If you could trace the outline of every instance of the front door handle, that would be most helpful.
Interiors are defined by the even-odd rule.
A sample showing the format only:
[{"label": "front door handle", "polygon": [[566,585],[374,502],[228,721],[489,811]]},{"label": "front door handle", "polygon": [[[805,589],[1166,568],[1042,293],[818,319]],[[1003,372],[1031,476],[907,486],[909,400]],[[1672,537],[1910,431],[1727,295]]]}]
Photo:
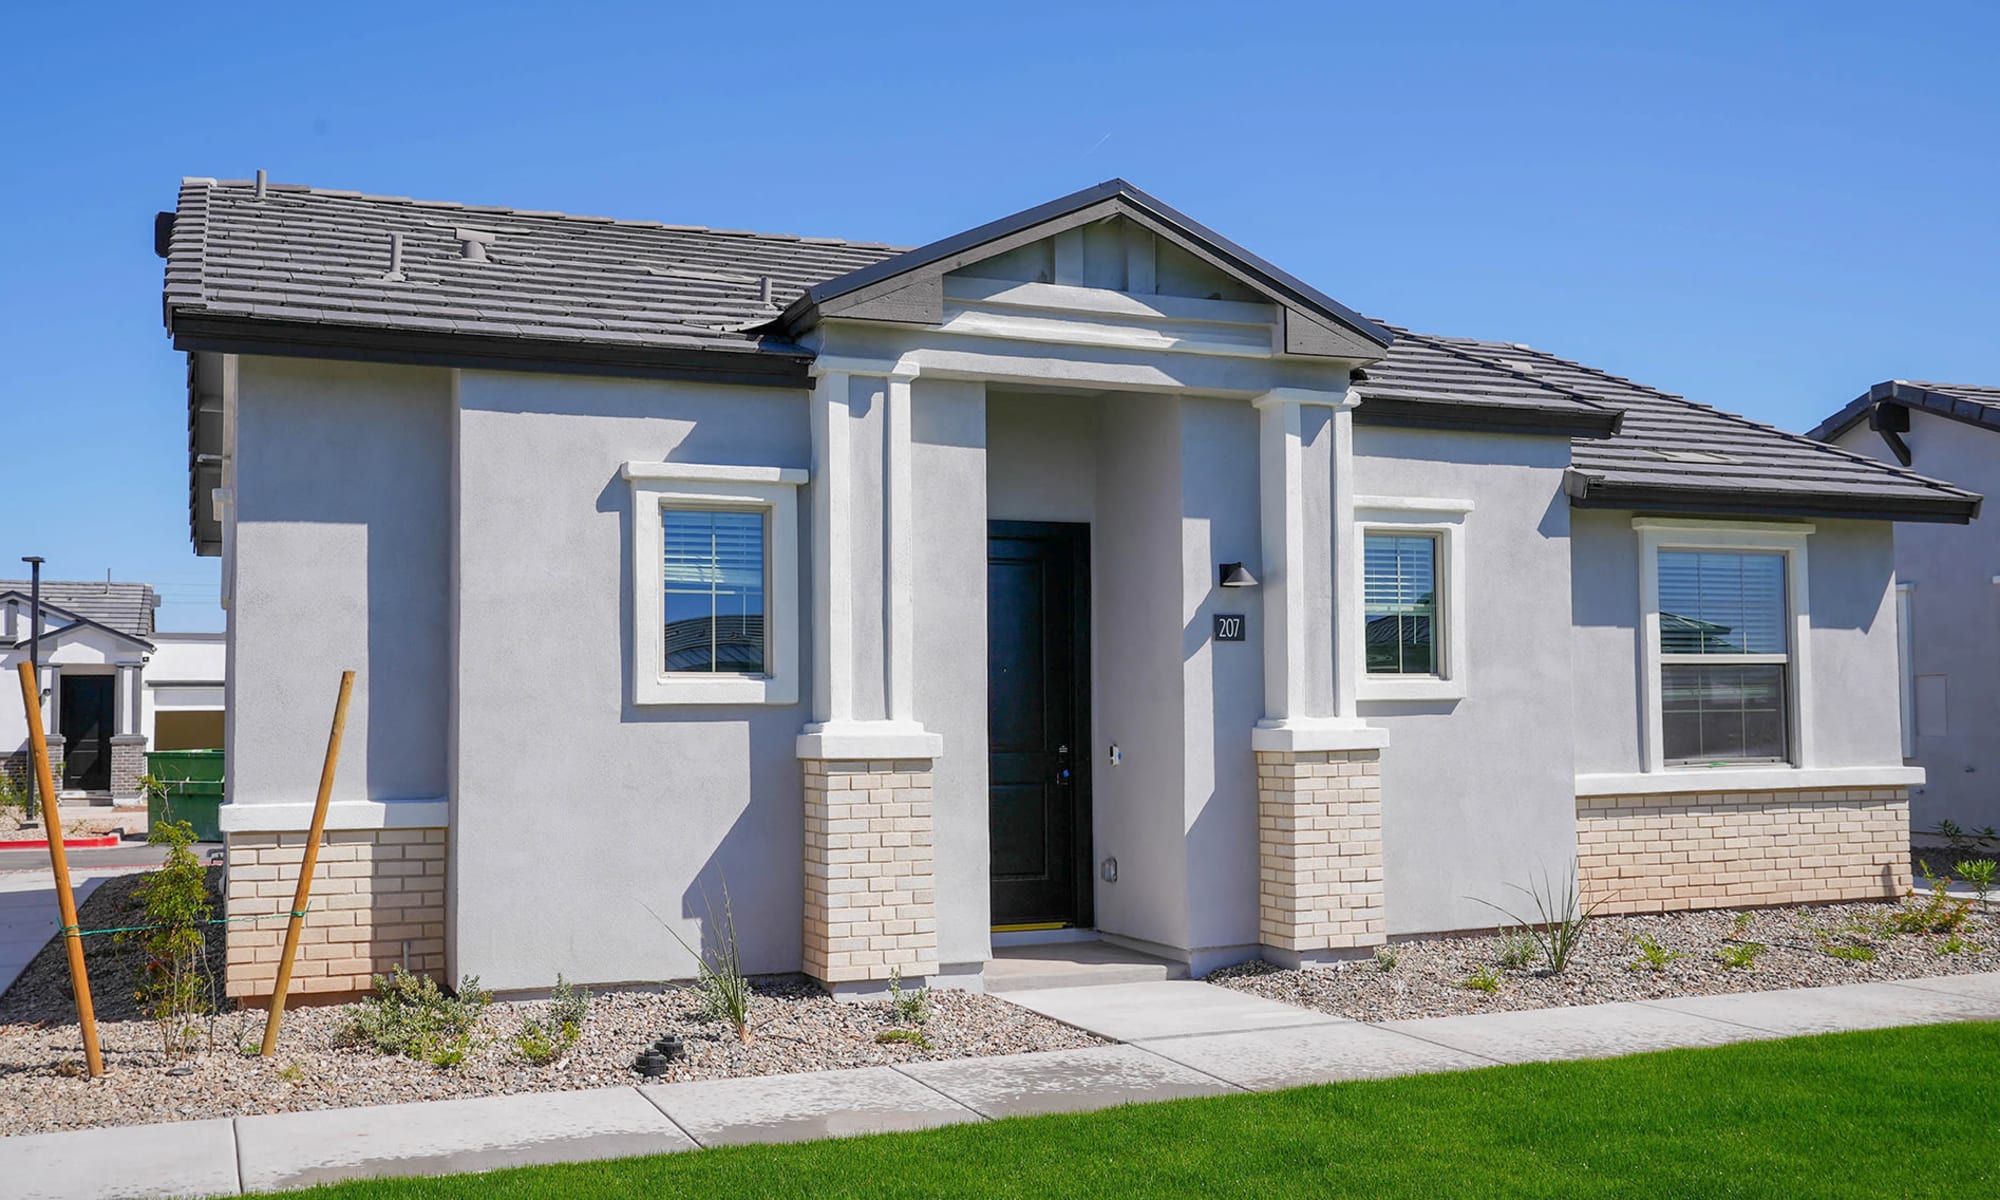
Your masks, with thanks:
[{"label": "front door handle", "polygon": [[1070,757],[1070,749],[1067,744],[1059,746],[1056,755],[1056,770],[1055,782],[1058,787],[1066,787],[1070,785],[1071,778]]}]

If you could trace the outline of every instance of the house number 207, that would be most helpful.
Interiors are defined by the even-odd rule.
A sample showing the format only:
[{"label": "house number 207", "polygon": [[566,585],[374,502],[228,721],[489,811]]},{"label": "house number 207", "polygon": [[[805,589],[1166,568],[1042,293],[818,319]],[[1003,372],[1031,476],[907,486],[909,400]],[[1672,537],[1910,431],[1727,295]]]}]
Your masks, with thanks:
[{"label": "house number 207", "polygon": [[1220,642],[1240,642],[1245,640],[1244,614],[1215,614],[1213,618],[1213,639]]}]

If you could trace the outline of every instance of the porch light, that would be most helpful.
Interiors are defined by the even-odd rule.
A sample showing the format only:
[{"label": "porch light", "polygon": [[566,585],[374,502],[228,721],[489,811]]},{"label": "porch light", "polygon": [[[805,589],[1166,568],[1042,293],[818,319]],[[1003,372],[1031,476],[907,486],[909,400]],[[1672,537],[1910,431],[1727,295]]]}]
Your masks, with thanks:
[{"label": "porch light", "polygon": [[1258,581],[1245,567],[1241,562],[1219,563],[1219,586],[1223,588],[1242,588],[1258,586]]}]

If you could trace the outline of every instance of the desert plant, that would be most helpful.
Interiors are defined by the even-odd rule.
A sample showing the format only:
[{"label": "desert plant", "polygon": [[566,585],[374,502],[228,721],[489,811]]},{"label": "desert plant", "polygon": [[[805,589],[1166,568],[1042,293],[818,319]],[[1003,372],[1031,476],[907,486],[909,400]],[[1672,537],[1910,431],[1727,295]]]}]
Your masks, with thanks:
[{"label": "desert plant", "polygon": [[396,965],[389,976],[373,976],[373,992],[349,1010],[335,1038],[340,1045],[370,1047],[380,1053],[430,1061],[438,1065],[456,1065],[469,1050],[479,1017],[491,999],[474,975],[463,978],[455,995],[448,995],[431,977],[415,975]]},{"label": "desert plant", "polygon": [[1958,932],[1954,931],[1938,944],[1936,951],[1939,955],[1966,953],[1975,953],[1980,951],[1984,948],[1967,940]]},{"label": "desert plant", "polygon": [[1715,952],[1716,959],[1729,969],[1751,969],[1757,959],[1766,952],[1767,948],[1763,944],[1755,942],[1744,942],[1722,947]]},{"label": "desert plant", "polygon": [[1460,988],[1491,994],[1497,991],[1500,983],[1500,976],[1489,966],[1482,966],[1459,983]]},{"label": "desert plant", "polygon": [[1373,958],[1375,965],[1379,971],[1387,972],[1395,969],[1399,961],[1399,957],[1396,951],[1387,945],[1376,949]]},{"label": "desert plant", "polygon": [[282,1081],[293,1084],[297,1084],[304,1081],[306,1074],[303,1067],[297,1063],[290,1063],[276,1069],[275,1075]]},{"label": "desert plant", "polygon": [[1540,955],[1540,948],[1534,936],[1522,928],[1497,930],[1496,961],[1502,969],[1517,970],[1530,966]]},{"label": "desert plant", "polygon": [[197,839],[189,823],[162,820],[149,831],[148,844],[167,848],[166,860],[158,870],[148,873],[133,890],[144,916],[143,927],[118,936],[122,942],[136,935],[147,959],[135,996],[158,1026],[164,1055],[171,1060],[193,1052],[199,1045],[202,1027],[199,1018],[212,1009],[204,933],[214,914],[204,866],[191,848]]},{"label": "desert plant", "polygon": [[1507,885],[1528,896],[1537,911],[1540,923],[1527,921],[1500,906],[1484,900],[1477,901],[1505,915],[1534,940],[1550,973],[1559,973],[1568,966],[1595,914],[1610,897],[1602,896],[1588,903],[1583,900],[1577,883],[1575,862],[1572,858],[1570,871],[1559,891],[1545,870],[1538,886],[1531,880],[1530,886]]},{"label": "desert plant", "polygon": [[1914,888],[1906,894],[1905,903],[1887,919],[1889,926],[1894,932],[1948,934],[1958,931],[1970,917],[1971,900],[1950,897],[1947,892],[1949,877],[1934,876],[1927,862],[1920,860],[1919,870],[1925,882],[1927,895],[1920,901]]},{"label": "desert plant", "polygon": [[877,1032],[874,1041],[879,1044],[908,1044],[922,1050],[932,1049],[932,1044],[925,1033],[917,1029],[895,1028]]},{"label": "desert plant", "polygon": [[2000,831],[1990,825],[1976,831],[1967,830],[1950,819],[1944,819],[1939,822],[1932,832],[1945,840],[1948,850],[1956,857],[1966,857],[1982,851],[1990,846],[2000,846]]},{"label": "desert plant", "polygon": [[2000,864],[1991,859],[1968,859],[1956,863],[1953,870],[1975,889],[1982,910],[1990,910],[1989,896],[1994,889],[1996,869]]},{"label": "desert plant", "polygon": [[1632,941],[1639,951],[1640,957],[1626,965],[1629,971],[1646,970],[1656,972],[1663,971],[1668,963],[1683,957],[1680,951],[1669,949],[1649,934],[1640,933],[1633,936]]},{"label": "desert plant", "polygon": [[587,990],[568,985],[559,972],[544,1014],[539,1017],[524,1017],[514,1040],[516,1050],[522,1059],[535,1066],[547,1065],[566,1055],[579,1039],[590,1009],[591,999]]},{"label": "desert plant", "polygon": [[1825,951],[1829,956],[1849,961],[1864,962],[1875,961],[1878,956],[1874,948],[1864,943],[1848,942],[1830,944],[1825,947]]},{"label": "desert plant", "polygon": [[1739,937],[1748,931],[1754,920],[1756,914],[1746,911],[1734,913],[1732,920],[1732,928],[1734,935]]},{"label": "desert plant", "polygon": [[902,988],[900,966],[891,969],[889,984],[891,1011],[896,1023],[918,1027],[927,1021],[929,1015],[927,989],[920,987],[912,992]]},{"label": "desert plant", "polygon": [[10,765],[0,764],[0,811],[14,811],[22,824],[33,823],[37,817],[35,797],[35,786],[24,773],[16,770]]},{"label": "desert plant", "polygon": [[689,944],[672,926],[662,923],[674,937],[695,958],[698,970],[698,987],[703,1002],[702,1020],[726,1020],[744,1044],[752,1042],[749,1015],[753,994],[750,982],[743,972],[726,881],[722,887],[724,904],[723,919],[718,925],[711,907],[704,925],[703,947],[699,949]]}]

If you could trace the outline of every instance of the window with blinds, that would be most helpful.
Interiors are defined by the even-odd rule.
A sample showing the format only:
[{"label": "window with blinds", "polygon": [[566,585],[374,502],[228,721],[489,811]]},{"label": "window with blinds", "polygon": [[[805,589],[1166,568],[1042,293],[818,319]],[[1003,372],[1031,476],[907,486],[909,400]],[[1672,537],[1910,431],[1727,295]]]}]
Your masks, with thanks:
[{"label": "window with blinds", "polygon": [[1367,533],[1364,538],[1364,617],[1367,673],[1385,675],[1434,675],[1439,672],[1435,633],[1438,624],[1437,562],[1438,538],[1430,535]]},{"label": "window with blinds", "polygon": [[669,672],[721,673],[759,675],[766,673],[765,601],[766,593],[766,518],[762,512],[720,511],[668,508],[662,512],[664,535],[664,667]]},{"label": "window with blinds", "polygon": [[1658,576],[1664,759],[1671,764],[1789,761],[1789,610],[1786,587],[1786,556],[1781,553],[1660,550]]}]

